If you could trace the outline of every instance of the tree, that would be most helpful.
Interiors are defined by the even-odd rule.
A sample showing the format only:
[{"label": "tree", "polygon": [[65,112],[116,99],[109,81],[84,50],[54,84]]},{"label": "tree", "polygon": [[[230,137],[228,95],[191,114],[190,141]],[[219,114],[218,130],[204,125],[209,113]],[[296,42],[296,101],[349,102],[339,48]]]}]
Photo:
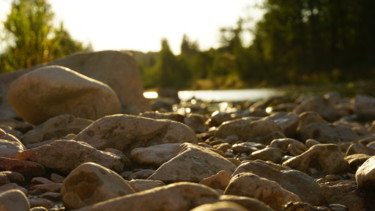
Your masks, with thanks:
[{"label": "tree", "polygon": [[52,12],[50,4],[45,0],[14,0],[11,6],[11,10],[4,23],[7,46],[2,54],[0,58],[0,72],[11,71],[23,68],[28,68],[35,65],[48,62],[59,57],[67,55],[77,51],[88,50],[89,47],[85,48],[82,44],[72,39],[67,31],[64,29],[62,24],[56,29],[53,25],[53,21],[54,13]]}]

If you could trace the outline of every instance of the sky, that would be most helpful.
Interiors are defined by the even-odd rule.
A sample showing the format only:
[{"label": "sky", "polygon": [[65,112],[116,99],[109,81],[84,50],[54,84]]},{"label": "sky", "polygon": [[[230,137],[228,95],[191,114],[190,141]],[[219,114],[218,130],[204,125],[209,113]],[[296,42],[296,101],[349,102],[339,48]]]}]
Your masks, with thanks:
[{"label": "sky", "polygon": [[[239,17],[252,18],[252,24],[262,17],[262,10],[254,6],[260,4],[263,0],[48,0],[55,15],[55,21],[57,25],[61,20],[73,38],[87,44],[90,43],[96,51],[103,50],[137,50],[146,52],[151,51],[159,51],[161,47],[161,39],[166,38],[173,52],[178,54],[184,33],[193,41],[197,41],[201,50],[219,46],[220,28],[225,27],[234,27]],[[10,9],[11,0],[0,0],[0,20],[3,21]],[[252,37],[248,34],[245,38],[249,41]]]}]

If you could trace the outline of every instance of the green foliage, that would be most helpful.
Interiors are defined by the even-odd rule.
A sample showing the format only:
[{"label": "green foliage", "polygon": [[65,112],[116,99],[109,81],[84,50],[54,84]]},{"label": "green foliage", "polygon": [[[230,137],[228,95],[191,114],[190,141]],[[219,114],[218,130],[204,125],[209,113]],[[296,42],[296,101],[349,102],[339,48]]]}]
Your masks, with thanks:
[{"label": "green foliage", "polygon": [[154,85],[163,87],[208,89],[209,88],[233,88],[276,85],[301,84],[324,84],[373,79],[375,72],[375,1],[371,0],[354,1],[350,0],[302,0],[298,1],[290,0],[265,0],[263,7],[265,11],[264,18],[258,23],[253,31],[254,39],[249,45],[243,42],[243,35],[249,30],[245,28],[246,20],[241,18],[234,27],[221,28],[220,33],[221,47],[200,52],[197,43],[190,41],[187,36],[183,37],[180,55],[175,56],[164,46],[160,52],[158,60],[151,68],[145,69],[144,75],[152,74],[160,76]]},{"label": "green foliage", "polygon": [[27,68],[39,64],[48,62],[57,58],[65,56],[75,52],[86,50],[90,50],[90,46],[86,47],[82,44],[72,39],[68,32],[64,28],[62,22],[58,28],[53,27],[53,19],[54,13],[52,12],[50,4],[45,0],[14,0],[11,6],[11,10],[4,23],[5,34],[7,45],[4,51],[0,56],[0,72],[13,71],[18,69]]}]

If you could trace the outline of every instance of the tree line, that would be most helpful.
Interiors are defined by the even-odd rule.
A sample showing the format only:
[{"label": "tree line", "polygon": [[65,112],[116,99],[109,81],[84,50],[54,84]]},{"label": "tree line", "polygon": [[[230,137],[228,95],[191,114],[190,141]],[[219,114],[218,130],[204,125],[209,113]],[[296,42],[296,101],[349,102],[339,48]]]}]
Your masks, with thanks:
[{"label": "tree line", "polygon": [[181,44],[181,54],[175,55],[171,52],[167,40],[162,40],[162,46],[160,52],[136,57],[140,64],[146,88],[164,88],[171,87],[179,89],[188,88],[198,89],[207,88],[235,88],[261,86],[272,86],[292,84],[320,84],[352,82],[372,79],[375,75],[375,12],[375,0],[361,0],[357,1],[347,0],[265,0],[263,7],[265,13],[263,18],[252,31],[254,38],[251,43],[245,43],[243,36],[249,29],[245,28],[247,18],[240,18],[235,26],[220,29],[221,45],[218,49],[200,50],[198,44],[192,41],[185,35]]},{"label": "tree line", "polygon": [[53,25],[54,14],[49,3],[45,0],[13,0],[11,6],[11,10],[3,24],[4,29],[0,40],[6,44],[0,55],[0,72],[8,72],[31,67],[40,64],[48,62],[71,54],[77,52],[92,50],[90,45],[85,45],[78,41],[74,40],[61,22],[57,27]]}]

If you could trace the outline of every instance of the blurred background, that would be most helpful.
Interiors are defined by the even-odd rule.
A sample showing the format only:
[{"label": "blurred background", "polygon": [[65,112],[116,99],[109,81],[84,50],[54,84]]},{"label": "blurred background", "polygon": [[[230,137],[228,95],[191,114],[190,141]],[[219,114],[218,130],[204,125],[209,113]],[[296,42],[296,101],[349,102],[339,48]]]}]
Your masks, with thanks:
[{"label": "blurred background", "polygon": [[104,0],[0,0],[0,72],[7,72],[25,68],[57,59],[73,53],[111,49],[130,52],[138,62],[146,89],[163,89],[170,88],[178,90],[227,89],[274,87],[289,85],[314,85],[343,84],[350,87],[357,83],[372,83],[375,73],[375,1],[371,0],[261,0],[255,1],[247,0],[162,0],[158,1],[146,0],[132,1]]}]

